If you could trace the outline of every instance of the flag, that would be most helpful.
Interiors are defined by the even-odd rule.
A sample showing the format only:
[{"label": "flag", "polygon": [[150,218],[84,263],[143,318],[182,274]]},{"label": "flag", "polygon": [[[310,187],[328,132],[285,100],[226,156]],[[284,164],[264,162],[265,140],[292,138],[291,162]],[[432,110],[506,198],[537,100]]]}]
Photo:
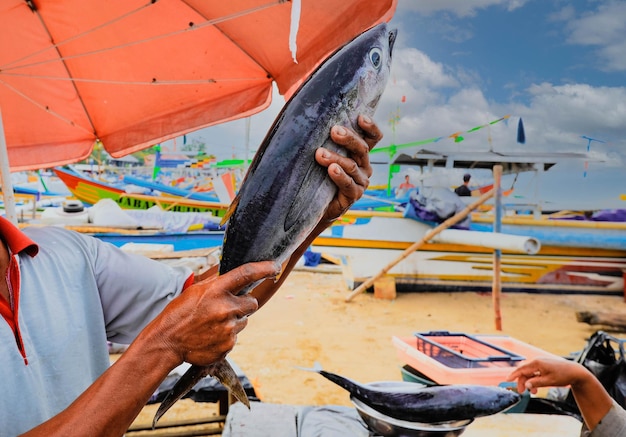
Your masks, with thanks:
[{"label": "flag", "polygon": [[523,123],[521,116],[518,123],[517,138],[517,142],[521,144],[524,144],[525,142],[525,135]]}]

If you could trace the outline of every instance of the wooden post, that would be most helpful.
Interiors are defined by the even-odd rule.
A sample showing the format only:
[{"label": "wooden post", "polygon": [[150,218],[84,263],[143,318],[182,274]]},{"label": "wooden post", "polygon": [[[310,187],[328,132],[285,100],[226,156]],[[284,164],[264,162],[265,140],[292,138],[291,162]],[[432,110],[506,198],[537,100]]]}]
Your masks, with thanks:
[{"label": "wooden post", "polygon": [[364,282],[354,290],[350,294],[345,300],[348,302],[371,286],[377,279],[384,275],[392,268],[415,251],[420,247],[442,231],[454,225],[462,220],[469,215],[472,211],[495,195],[493,189],[484,194],[478,199],[459,212],[436,227],[427,232],[421,240],[413,244],[403,251],[401,255],[385,267],[378,273]]},{"label": "wooden post", "polygon": [[[502,332],[502,321],[500,304],[501,292],[501,249],[495,249],[493,259],[493,271],[492,296],[495,319],[495,329]],[[501,199],[502,195],[501,184],[501,178],[503,169],[501,165],[495,165],[493,169],[494,182],[493,189],[495,196],[493,232],[501,232],[502,210],[502,204]]]}]

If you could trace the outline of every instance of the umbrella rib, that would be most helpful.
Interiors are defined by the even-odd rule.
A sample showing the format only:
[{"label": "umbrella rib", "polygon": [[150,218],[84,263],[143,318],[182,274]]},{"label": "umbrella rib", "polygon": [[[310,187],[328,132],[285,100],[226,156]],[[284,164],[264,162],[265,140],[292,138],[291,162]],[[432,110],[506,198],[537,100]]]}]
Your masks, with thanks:
[{"label": "umbrella rib", "polygon": [[[133,15],[143,9],[144,9],[154,3],[150,2],[134,10],[119,16],[114,19],[81,33],[72,36],[63,41],[59,42],[33,53],[27,55],[22,58],[14,60],[10,63],[2,67],[3,70],[10,69],[11,66],[26,59],[34,57],[53,48],[57,49],[57,53],[59,52],[58,47],[73,41],[100,29],[104,28]],[[49,36],[51,35],[36,8],[32,10],[37,14],[45,29]],[[23,64],[13,68],[20,68],[32,65],[38,65],[36,64]],[[55,41],[54,40],[51,36],[51,41]]]},{"label": "umbrella rib", "polygon": [[[72,82],[72,86],[75,91],[81,106],[83,108],[83,112],[91,128],[90,135],[95,135],[96,139],[98,137],[95,126],[89,112],[86,108],[80,93],[74,81]],[[55,116],[74,126],[78,126],[76,124],[57,113],[51,110],[47,107],[35,102],[16,89],[11,87],[16,92],[29,100],[33,103],[45,109]],[[54,40],[45,21],[39,12],[36,9],[34,12],[39,19],[43,28],[50,38],[51,42]],[[57,45],[55,43],[54,49],[57,53],[64,68],[68,75],[71,76],[70,70],[64,61],[61,53]]]},{"label": "umbrella rib", "polygon": [[[62,56],[58,47],[71,41],[89,34],[101,28],[131,15],[152,4],[146,5],[142,7],[108,22],[58,43],[38,52],[20,59],[23,60],[49,49],[55,49],[61,58],[57,58],[30,63],[15,65],[16,61],[3,67],[1,71],[5,72],[14,69],[44,65],[50,63],[69,60],[116,50],[165,38],[191,31],[199,30],[207,26],[211,26],[226,21],[238,18],[242,16],[284,3],[288,0],[273,0],[272,2],[261,5],[245,10],[236,12],[232,14],[210,20],[198,13],[199,16],[203,17],[206,21],[200,24],[192,23],[189,27],[139,40],[109,47],[68,56]],[[40,14],[37,14],[52,42],[53,39]]]},{"label": "umbrella rib", "polygon": [[249,82],[253,81],[266,82],[266,78],[254,77],[228,78],[218,79],[211,78],[211,79],[192,80],[188,79],[184,80],[158,80],[154,79],[149,81],[130,81],[118,80],[98,79],[71,77],[49,76],[12,73],[5,73],[4,76],[33,78],[45,80],[70,81],[73,82],[96,83],[112,84],[117,85],[145,85],[149,86],[160,85],[186,85],[213,84],[227,82],[235,82],[240,81]]},{"label": "umbrella rib", "polygon": [[[182,0],[190,9],[209,22],[214,22],[211,24],[217,24],[221,22],[247,15],[249,13],[256,12],[273,6],[280,5],[284,3],[290,2],[293,0],[277,0],[272,3],[265,4],[236,14],[233,14],[226,19],[217,21],[218,20],[211,20],[195,8],[187,3],[186,1]],[[224,37],[230,41],[243,53],[252,61],[265,72],[268,79],[273,79],[273,77],[269,70],[264,66],[253,56],[237,43],[226,33],[222,30],[219,26],[215,25],[215,29],[219,31]],[[291,34],[290,36],[290,44],[291,42]],[[298,2],[301,0],[295,0]],[[289,32],[293,34],[293,31]]]},{"label": "umbrella rib", "polygon": [[66,123],[72,126],[80,129],[86,132],[91,136],[97,136],[94,131],[87,129],[82,126],[78,125],[73,121],[65,117],[51,109],[46,105],[40,103],[30,97],[11,85],[5,82],[0,79],[0,84],[4,85],[8,89],[19,95],[23,98],[31,103],[37,107],[47,112],[61,120]]}]

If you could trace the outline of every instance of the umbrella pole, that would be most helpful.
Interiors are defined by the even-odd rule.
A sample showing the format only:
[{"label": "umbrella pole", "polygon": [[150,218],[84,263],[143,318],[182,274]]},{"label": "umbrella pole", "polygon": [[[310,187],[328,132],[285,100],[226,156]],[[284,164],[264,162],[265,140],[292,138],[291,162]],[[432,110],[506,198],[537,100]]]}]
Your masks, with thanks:
[{"label": "umbrella pole", "polygon": [[17,216],[15,206],[15,198],[11,178],[5,134],[1,111],[0,109],[0,168],[1,182],[4,204],[5,214],[6,218],[16,225],[18,224]]}]

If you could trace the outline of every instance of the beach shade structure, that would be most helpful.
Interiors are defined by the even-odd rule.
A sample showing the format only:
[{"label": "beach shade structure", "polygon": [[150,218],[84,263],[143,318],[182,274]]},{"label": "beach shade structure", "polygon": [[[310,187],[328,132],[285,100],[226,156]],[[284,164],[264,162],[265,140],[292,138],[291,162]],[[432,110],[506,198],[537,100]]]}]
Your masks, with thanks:
[{"label": "beach shade structure", "polygon": [[0,155],[6,175],[9,164],[12,171],[45,168],[78,161],[88,157],[97,140],[112,157],[120,157],[194,130],[252,115],[270,106],[273,83],[287,99],[328,55],[361,32],[381,22],[391,20],[397,0],[123,0],[3,0],[0,4],[0,108],[3,131]]}]

